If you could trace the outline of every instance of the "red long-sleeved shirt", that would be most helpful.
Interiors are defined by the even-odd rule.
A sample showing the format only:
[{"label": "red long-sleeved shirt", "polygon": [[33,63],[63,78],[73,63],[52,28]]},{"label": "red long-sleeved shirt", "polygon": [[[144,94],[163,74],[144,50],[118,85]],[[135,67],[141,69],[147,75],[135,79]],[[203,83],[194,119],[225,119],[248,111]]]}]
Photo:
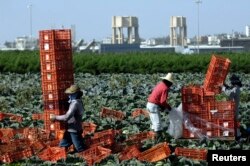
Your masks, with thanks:
[{"label": "red long-sleeved shirt", "polygon": [[148,102],[150,102],[160,106],[163,109],[169,108],[170,107],[168,103],[167,104],[168,93],[169,87],[163,82],[161,82],[157,84],[154,88],[152,92],[149,96],[148,98]]}]

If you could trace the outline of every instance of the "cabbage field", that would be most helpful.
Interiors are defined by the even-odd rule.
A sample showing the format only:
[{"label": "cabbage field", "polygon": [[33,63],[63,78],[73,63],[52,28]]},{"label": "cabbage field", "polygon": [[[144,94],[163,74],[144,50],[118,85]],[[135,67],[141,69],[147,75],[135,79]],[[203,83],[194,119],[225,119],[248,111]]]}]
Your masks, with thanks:
[{"label": "cabbage field", "polygon": [[[85,110],[83,118],[84,122],[93,122],[98,126],[97,131],[108,129],[120,129],[128,131],[121,136],[127,137],[127,135],[150,130],[150,120],[144,116],[140,116],[136,118],[132,118],[131,113],[135,108],[145,108],[148,96],[155,84],[160,81],[160,77],[165,75],[165,73],[149,74],[103,74],[95,75],[84,73],[77,73],[75,76],[75,81],[82,89],[84,93],[83,101]],[[11,128],[32,127],[43,127],[43,121],[32,121],[32,113],[42,113],[43,107],[41,85],[40,75],[31,73],[22,74],[8,73],[0,73],[0,112],[14,113],[23,116],[23,122],[19,123],[10,121],[8,118],[0,122],[0,128],[11,127]],[[173,139],[166,131],[165,137],[162,142],[167,141],[171,147],[182,146],[180,147],[215,149],[250,149],[249,142],[241,142],[222,140],[207,140],[207,143],[199,144],[198,140]],[[169,97],[169,102],[172,107],[177,107],[181,102],[181,89],[183,85],[198,84],[202,84],[205,76],[203,73],[174,73],[175,83],[170,92]],[[250,74],[236,73],[241,77],[243,85],[242,89],[240,106],[241,124],[241,129],[244,135],[245,128],[250,127]],[[182,157],[176,157],[173,153],[170,157],[157,163],[157,165],[207,165],[206,161],[195,161]],[[113,154],[96,165],[156,165],[156,163],[149,163],[140,161],[135,159],[119,162],[118,158],[118,154]],[[127,115],[122,121],[115,121],[108,119],[100,118],[99,113],[103,106],[122,111]],[[69,155],[66,160],[57,161],[59,165],[83,165],[86,161],[73,155]],[[34,157],[11,164],[12,165],[32,165],[51,165],[51,163],[41,161],[35,155]],[[168,113],[162,113],[165,126],[165,132],[169,124]],[[142,148],[145,149],[150,148],[153,144],[153,140],[148,140],[143,143]],[[225,95],[218,95],[216,100],[225,100]],[[227,78],[226,82],[229,83]]]}]

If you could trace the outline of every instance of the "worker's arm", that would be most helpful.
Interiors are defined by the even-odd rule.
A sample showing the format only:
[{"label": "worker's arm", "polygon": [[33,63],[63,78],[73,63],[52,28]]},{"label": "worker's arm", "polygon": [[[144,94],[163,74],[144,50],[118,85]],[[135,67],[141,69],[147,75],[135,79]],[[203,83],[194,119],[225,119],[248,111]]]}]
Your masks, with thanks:
[{"label": "worker's arm", "polygon": [[230,89],[225,86],[222,86],[222,90],[229,98],[233,98],[236,94],[236,88]]},{"label": "worker's arm", "polygon": [[69,108],[69,109],[66,114],[62,115],[59,115],[55,116],[55,120],[62,121],[68,121],[74,114],[77,108],[75,104],[76,103],[72,103]]},{"label": "worker's arm", "polygon": [[168,109],[170,111],[171,110],[171,106],[167,103],[168,93],[167,91],[164,91],[161,95],[160,103],[162,108],[162,110],[164,110]]}]

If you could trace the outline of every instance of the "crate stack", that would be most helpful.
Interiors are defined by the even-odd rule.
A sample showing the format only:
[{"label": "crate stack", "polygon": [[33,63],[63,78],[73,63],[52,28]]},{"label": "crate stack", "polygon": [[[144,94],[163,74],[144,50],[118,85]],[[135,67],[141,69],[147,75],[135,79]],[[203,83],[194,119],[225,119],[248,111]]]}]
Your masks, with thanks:
[{"label": "crate stack", "polygon": [[235,116],[234,118],[235,110],[235,103],[232,101],[217,101],[215,97],[217,94],[221,93],[221,86],[224,82],[228,73],[229,69],[231,63],[229,59],[215,55],[213,55],[210,62],[203,85],[190,85],[182,87],[182,98],[183,110],[186,114],[186,118],[189,120],[189,124],[193,124],[189,127],[193,127],[199,129],[198,133],[192,131],[184,126],[183,131],[183,138],[196,138],[200,136],[199,134],[205,135],[211,138],[233,138],[235,131]]},{"label": "crate stack", "polygon": [[42,88],[44,107],[44,112],[43,116],[44,120],[45,130],[51,131],[62,130],[66,127],[64,125],[62,122],[58,122],[52,123],[50,120],[50,114],[60,115],[65,113],[67,111],[68,107],[67,101],[68,97],[64,92],[66,88],[67,88],[74,83],[73,70],[72,56],[71,35],[71,29],[64,29],[62,30],[44,30],[39,32],[40,52],[41,77],[42,83]]}]

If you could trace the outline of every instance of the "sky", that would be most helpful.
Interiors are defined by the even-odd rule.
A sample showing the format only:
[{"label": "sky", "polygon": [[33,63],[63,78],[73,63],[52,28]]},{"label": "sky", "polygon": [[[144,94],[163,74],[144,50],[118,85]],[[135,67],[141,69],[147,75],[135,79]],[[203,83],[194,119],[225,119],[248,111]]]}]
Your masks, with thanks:
[{"label": "sky", "polygon": [[[101,40],[108,37],[111,37],[112,31],[111,25],[112,21],[112,16],[134,16],[138,18],[139,24],[139,33],[140,37],[146,39],[154,37],[166,37],[170,32],[170,16],[181,16],[186,17],[187,25],[187,36],[192,37],[196,36],[198,32],[198,12],[199,14],[199,32],[200,36],[205,35],[214,35],[212,34],[239,32],[245,33],[245,26],[250,24],[250,14],[249,10],[250,4],[250,0],[203,0],[198,7],[194,0],[0,0],[0,46],[6,41],[14,41],[16,37],[27,36],[31,36],[31,28],[33,37],[38,37],[39,31],[41,30],[65,28],[69,28],[74,24],[76,28],[76,40],[83,39],[87,42],[93,40]],[[28,7],[32,3],[31,11]]]}]

